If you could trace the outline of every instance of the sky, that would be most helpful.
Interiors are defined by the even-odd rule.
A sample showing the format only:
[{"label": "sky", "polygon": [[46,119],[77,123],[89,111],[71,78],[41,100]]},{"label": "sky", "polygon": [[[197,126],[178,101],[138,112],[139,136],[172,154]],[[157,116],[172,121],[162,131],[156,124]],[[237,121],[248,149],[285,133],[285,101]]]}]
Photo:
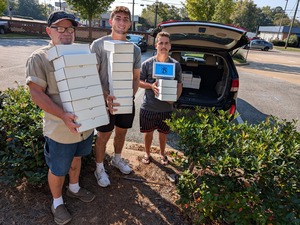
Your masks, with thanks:
[{"label": "sky", "polygon": [[[297,1],[299,0],[253,0],[253,1],[257,6],[257,7],[261,8],[264,6],[269,6],[272,8],[274,8],[278,6],[282,7],[284,9],[287,2],[286,13],[290,18],[293,18],[296,7]],[[118,5],[122,5],[126,6],[132,11],[132,4],[134,1],[134,15],[140,15],[143,8],[144,8],[148,5],[150,5],[154,4],[156,0],[115,0],[115,1],[112,5],[113,8]],[[176,7],[180,7],[181,6],[181,2],[185,2],[185,0],[161,0],[161,2],[173,5]],[[54,2],[59,2],[59,0],[39,0],[41,2],[39,3],[53,4],[54,6]],[[299,5],[297,13],[297,17],[296,19],[300,20],[300,5]],[[142,7],[141,4],[145,4]]]}]

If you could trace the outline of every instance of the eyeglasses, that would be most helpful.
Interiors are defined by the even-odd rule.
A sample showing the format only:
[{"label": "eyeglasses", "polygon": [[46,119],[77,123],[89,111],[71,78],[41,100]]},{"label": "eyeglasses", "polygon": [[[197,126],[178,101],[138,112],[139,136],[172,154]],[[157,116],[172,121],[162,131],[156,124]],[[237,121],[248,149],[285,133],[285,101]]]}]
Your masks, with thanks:
[{"label": "eyeglasses", "polygon": [[54,26],[50,26],[50,28],[52,28],[56,29],[58,33],[63,33],[67,30],[68,33],[71,34],[75,32],[75,27],[66,27]]}]

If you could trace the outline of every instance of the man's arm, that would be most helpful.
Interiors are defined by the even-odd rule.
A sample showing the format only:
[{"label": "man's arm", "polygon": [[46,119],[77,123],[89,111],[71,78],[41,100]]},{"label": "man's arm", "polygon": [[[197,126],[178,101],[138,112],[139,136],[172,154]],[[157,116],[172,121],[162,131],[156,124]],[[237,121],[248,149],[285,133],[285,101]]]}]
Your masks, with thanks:
[{"label": "man's arm", "polygon": [[31,97],[33,102],[37,105],[43,110],[63,120],[65,124],[70,130],[73,133],[78,133],[76,129],[80,127],[81,126],[77,124],[73,121],[76,119],[76,116],[71,113],[66,112],[60,107],[56,104],[45,94],[45,90],[40,86],[32,82],[31,81],[28,85],[30,90]]}]

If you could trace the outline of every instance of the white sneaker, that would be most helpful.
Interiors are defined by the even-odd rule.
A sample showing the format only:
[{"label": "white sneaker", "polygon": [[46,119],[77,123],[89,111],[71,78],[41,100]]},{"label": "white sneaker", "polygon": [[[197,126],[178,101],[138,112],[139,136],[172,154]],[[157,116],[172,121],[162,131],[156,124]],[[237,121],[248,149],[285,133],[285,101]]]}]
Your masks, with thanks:
[{"label": "white sneaker", "polygon": [[95,170],[94,174],[97,180],[98,185],[102,187],[106,187],[110,185],[110,181],[107,174],[103,168],[100,173],[97,173],[97,170]]},{"label": "white sneaker", "polygon": [[133,171],[132,170],[129,166],[127,162],[123,159],[121,159],[117,162],[114,157],[111,162],[112,165],[117,168],[124,174],[129,174]]}]

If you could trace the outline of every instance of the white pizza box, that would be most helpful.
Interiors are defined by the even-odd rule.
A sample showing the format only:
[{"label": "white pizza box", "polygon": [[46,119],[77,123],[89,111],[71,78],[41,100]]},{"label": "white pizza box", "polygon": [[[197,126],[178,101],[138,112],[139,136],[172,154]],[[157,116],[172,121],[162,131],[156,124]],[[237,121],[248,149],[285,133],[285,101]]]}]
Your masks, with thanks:
[{"label": "white pizza box", "polygon": [[174,95],[172,94],[176,95],[177,93],[177,86],[176,88],[172,87],[168,87],[160,86],[157,88],[159,89],[159,93],[162,94],[170,94]]},{"label": "white pizza box", "polygon": [[173,88],[177,87],[177,80],[170,80],[162,79],[158,79],[158,87],[162,86],[165,87],[173,87]]},{"label": "white pizza box", "polygon": [[102,95],[97,95],[99,96],[95,96],[87,98],[74,101],[62,102],[64,110],[70,112],[74,112],[76,116],[76,112],[79,111],[103,105],[105,105],[104,96]]},{"label": "white pizza box", "polygon": [[98,116],[107,114],[107,109],[106,105],[101,105],[97,106],[86,109],[80,111],[72,112],[73,114],[77,116],[76,122],[77,120],[80,121],[81,121]]},{"label": "white pizza box", "polygon": [[113,108],[118,110],[113,112],[114,116],[116,114],[131,114],[132,112],[133,107],[131,106],[118,106]]},{"label": "white pizza box", "polygon": [[54,74],[57,82],[65,79],[79,77],[93,75],[98,74],[98,72],[96,64],[92,64],[94,65],[84,65],[65,67],[55,71]]},{"label": "white pizza box", "polygon": [[132,73],[133,69],[133,63],[129,62],[110,62],[109,64],[108,71],[114,72],[115,71],[127,71]]},{"label": "white pizza box", "polygon": [[192,88],[192,81],[190,80],[187,81],[185,80],[182,81],[183,87],[188,88]]},{"label": "white pizza box", "polygon": [[192,80],[193,76],[193,75],[192,71],[182,71],[182,76],[183,80]]},{"label": "white pizza box", "polygon": [[175,93],[174,95],[170,94],[160,94],[157,96],[155,96],[156,98],[162,101],[175,101],[177,100],[177,96]]},{"label": "white pizza box", "polygon": [[51,61],[63,55],[78,54],[90,54],[90,48],[89,44],[71,44],[69,45],[56,45],[50,48],[47,53],[48,53],[48,57],[49,61]]},{"label": "white pizza box", "polygon": [[65,55],[61,56],[53,61],[54,66],[55,70],[58,70],[64,67],[74,66],[85,65],[96,65],[97,63],[96,55],[95,53],[91,53],[89,54],[83,54]]},{"label": "white pizza box", "polygon": [[91,86],[98,85],[101,87],[100,79],[98,74],[94,74],[96,75],[86,76],[77,77],[75,78],[65,79],[58,82],[57,83],[58,88],[59,92],[62,92],[74,89],[81,88],[85,86]]},{"label": "white pizza box", "polygon": [[79,124],[81,124],[82,125],[78,128],[77,129],[78,132],[82,132],[88,130],[101,126],[106,125],[109,123],[109,119],[107,113],[106,115],[102,115],[95,117],[91,118],[81,121],[75,121]]},{"label": "white pizza box", "polygon": [[88,98],[94,96],[103,94],[103,91],[101,85],[95,85],[93,86],[88,86],[84,87],[61,92],[59,94],[62,102],[74,101],[76,100]]},{"label": "white pizza box", "polygon": [[116,103],[119,103],[121,107],[122,106],[132,106],[133,104],[133,97],[117,97],[119,98],[115,98],[117,99],[113,101]]},{"label": "white pizza box", "polygon": [[114,80],[112,83],[113,89],[132,89],[133,87],[133,81],[131,80]]},{"label": "white pizza box", "polygon": [[134,55],[131,53],[113,53],[111,52],[109,53],[110,57],[109,55],[110,62],[121,62],[126,63],[124,62],[129,62],[133,63],[134,61],[133,62]]},{"label": "white pizza box", "polygon": [[111,72],[110,73],[111,79],[114,80],[130,80],[132,81],[133,79],[133,75],[132,71],[113,71]]},{"label": "white pizza box", "polygon": [[134,51],[134,47],[133,43],[125,41],[117,40],[108,40],[104,41],[104,50],[115,53],[133,53]]},{"label": "white pizza box", "polygon": [[116,98],[121,97],[132,97],[133,95],[133,90],[132,88],[130,89],[116,89],[110,90],[110,95],[112,95],[116,97]]}]

